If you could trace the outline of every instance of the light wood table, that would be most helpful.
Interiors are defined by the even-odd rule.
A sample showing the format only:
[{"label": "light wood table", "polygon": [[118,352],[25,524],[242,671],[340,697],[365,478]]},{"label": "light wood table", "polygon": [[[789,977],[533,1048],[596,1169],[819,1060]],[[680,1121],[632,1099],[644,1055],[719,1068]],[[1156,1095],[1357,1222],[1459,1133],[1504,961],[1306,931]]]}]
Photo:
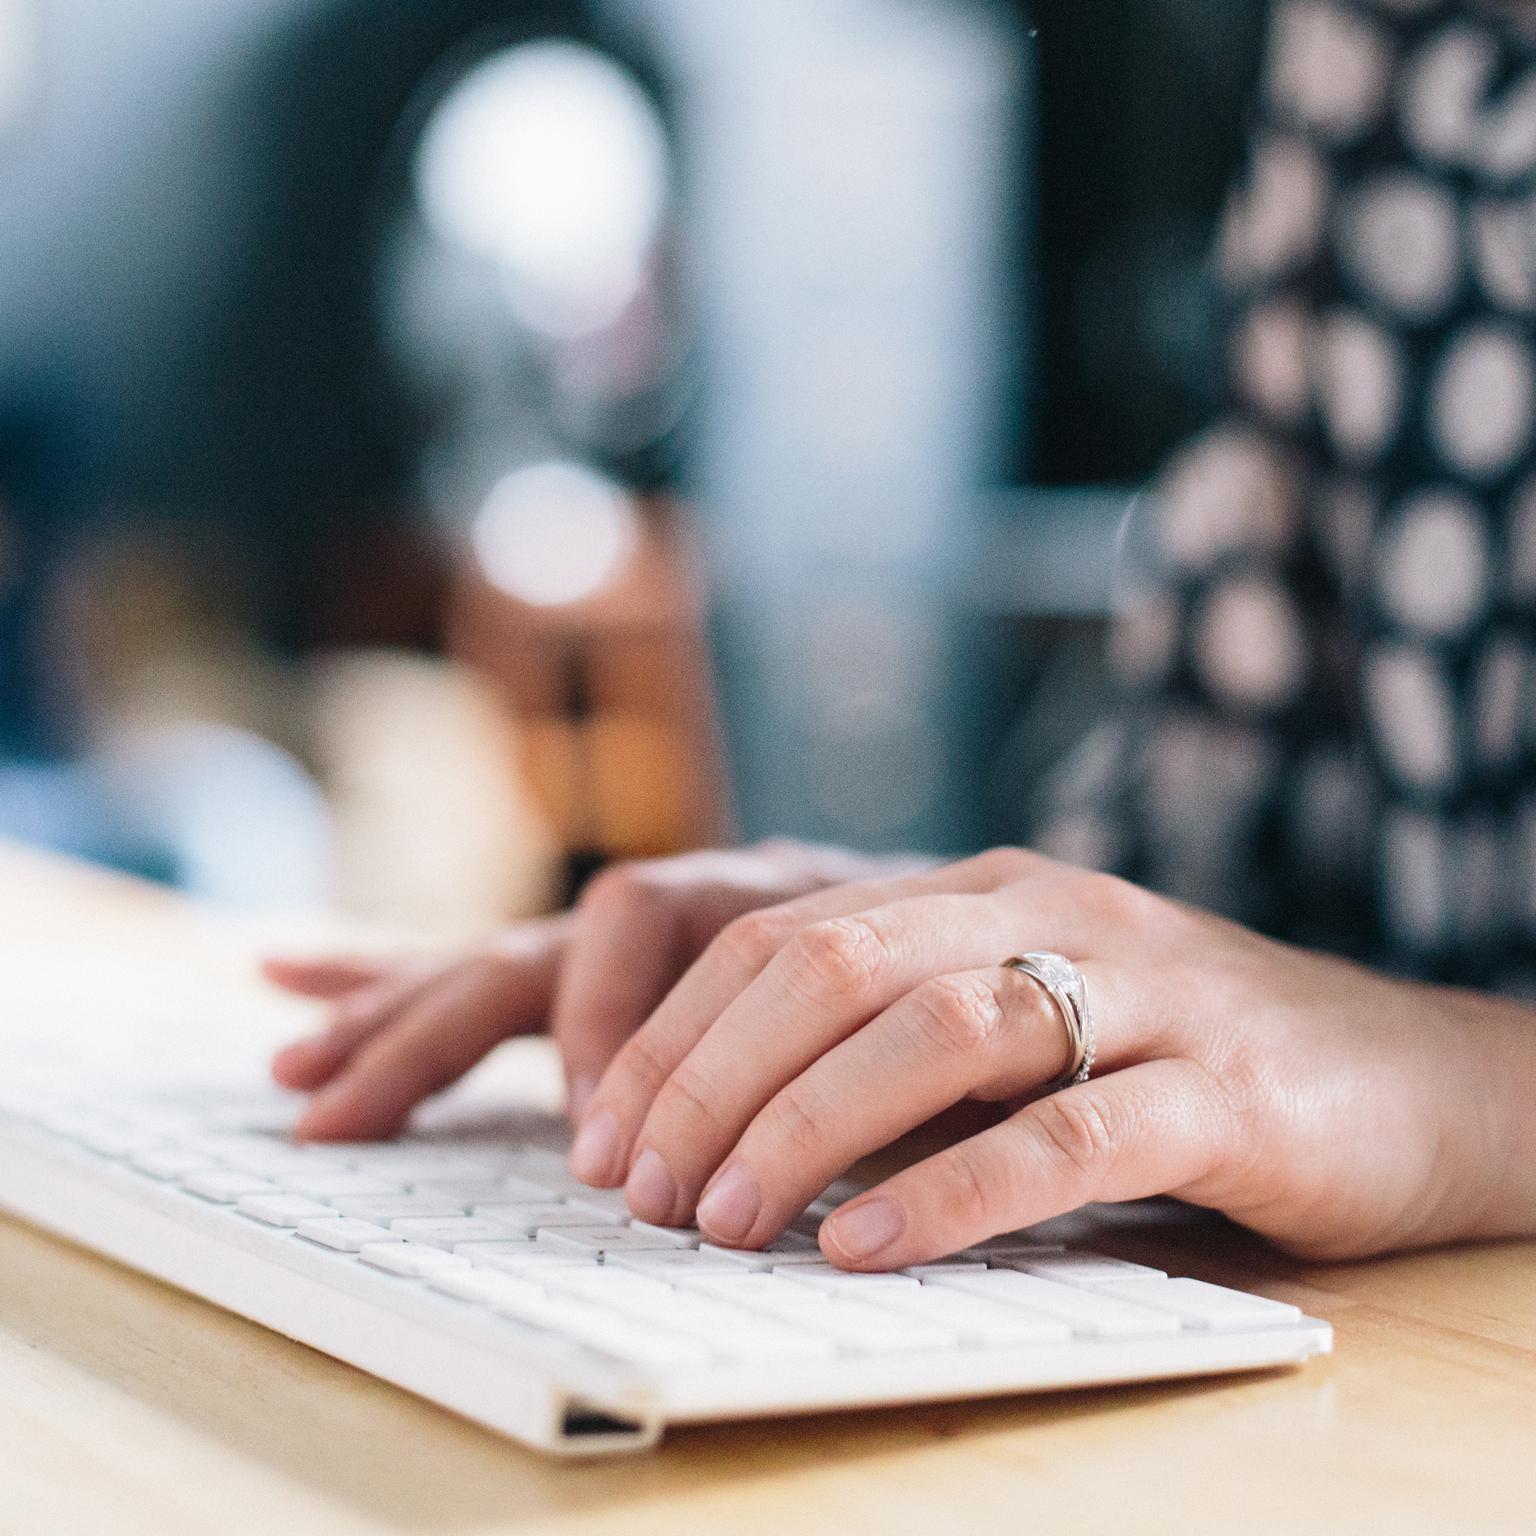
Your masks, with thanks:
[{"label": "light wood table", "polygon": [[[722,1536],[997,1532],[1150,1533],[1529,1533],[1536,1529],[1536,1243],[1431,1253],[1353,1267],[1301,1267],[1219,1224],[1138,1210],[1104,1225],[1101,1246],[1296,1302],[1336,1325],[1336,1355],[1294,1373],[676,1431],[650,1457],[596,1464],[550,1463],[327,1358],[21,1225],[0,1220],[0,1533],[308,1536],[312,1533],[722,1532]],[[0,919],[9,942],[127,944],[228,971],[231,985],[249,985],[248,957],[210,942],[202,919],[172,898],[65,864],[0,848]]]}]

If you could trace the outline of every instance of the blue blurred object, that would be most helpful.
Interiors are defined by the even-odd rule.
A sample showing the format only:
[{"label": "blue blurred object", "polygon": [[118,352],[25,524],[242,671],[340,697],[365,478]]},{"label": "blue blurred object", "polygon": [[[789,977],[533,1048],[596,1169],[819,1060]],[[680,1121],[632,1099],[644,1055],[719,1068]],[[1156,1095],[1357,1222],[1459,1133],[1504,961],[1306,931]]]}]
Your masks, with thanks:
[{"label": "blue blurred object", "polygon": [[989,824],[988,765],[998,732],[989,632],[970,596],[987,492],[1004,484],[1015,462],[1024,411],[1020,360],[1029,354],[1029,134],[1033,93],[1030,38],[1015,14],[996,5],[867,0],[829,6],[817,0],[650,0],[671,23],[684,160],[688,167],[693,312],[705,360],[689,481],[710,549],[727,732],[745,831],[942,851],[978,846]]},{"label": "blue blurred object", "polygon": [[218,526],[245,588],[257,641],[287,647],[309,638],[322,550],[401,511],[412,442],[379,388],[386,370],[373,307],[379,180],[407,106],[422,80],[473,33],[495,24],[508,38],[585,32],[584,0],[268,0],[235,6],[176,0],[116,5],[89,0],[27,4],[26,76],[0,69],[0,332],[0,765],[0,832],[151,873],[192,877],[185,830],[157,824],[90,766],[74,766],[84,723],[64,682],[75,666],[53,602],[66,559],[102,529],[160,524],[171,542],[184,530]]}]

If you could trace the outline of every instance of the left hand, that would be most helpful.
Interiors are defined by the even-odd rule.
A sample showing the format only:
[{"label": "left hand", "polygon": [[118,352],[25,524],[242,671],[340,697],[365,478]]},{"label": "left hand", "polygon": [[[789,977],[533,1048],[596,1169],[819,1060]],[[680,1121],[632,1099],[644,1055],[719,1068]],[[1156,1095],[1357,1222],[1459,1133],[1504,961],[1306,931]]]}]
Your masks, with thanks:
[{"label": "left hand", "polygon": [[[611,1062],[583,1116],[572,1165],[589,1183],[624,1186],[635,1214],[658,1223],[697,1223],[715,1239],[748,1248],[766,1243],[853,1163],[967,1097],[1010,1107],[997,1124],[903,1171],[829,1217],[820,1238],[827,1256],[850,1269],[887,1269],[922,1262],[1095,1201],[1122,1201],[1165,1193],[1220,1210],[1296,1251],[1331,1258],[1536,1227],[1536,1194],[1527,1164],[1512,1170],[1513,1148],[1529,1145],[1536,1100],[1536,1018],[1513,1003],[1385,978],[1339,960],[1291,948],[1113,878],[1084,872],[1022,850],[1003,849],[955,865],[944,894],[894,892],[851,916],[807,919],[805,898],[750,912],[727,927]],[[1098,1061],[1092,1081],[1038,1098],[1064,1067],[1065,1029],[1044,989],[1001,962],[1025,950],[1058,950],[1081,967],[1097,1026]]]}]

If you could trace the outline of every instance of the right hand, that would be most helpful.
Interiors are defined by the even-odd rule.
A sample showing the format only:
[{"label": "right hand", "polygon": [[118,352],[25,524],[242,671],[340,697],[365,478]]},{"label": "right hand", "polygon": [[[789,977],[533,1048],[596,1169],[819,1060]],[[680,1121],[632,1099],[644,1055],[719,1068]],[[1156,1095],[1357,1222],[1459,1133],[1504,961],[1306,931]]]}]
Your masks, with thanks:
[{"label": "right hand", "polygon": [[396,1134],[419,1102],[458,1079],[503,1040],[548,1029],[560,1050],[566,1074],[569,1116],[577,1122],[605,1068],[707,946],[739,916],[767,906],[804,902],[807,921],[858,910],[873,883],[926,868],[922,861],[869,858],[831,848],[774,841],[738,851],[695,853],[668,859],[615,865],[595,877],[571,912],[511,927],[480,949],[448,963],[347,958],[270,958],[263,967],[268,980],[291,992],[334,1004],[326,1029],[277,1053],[272,1070],[280,1085],[313,1095],[295,1130],[303,1140],[360,1140]]}]

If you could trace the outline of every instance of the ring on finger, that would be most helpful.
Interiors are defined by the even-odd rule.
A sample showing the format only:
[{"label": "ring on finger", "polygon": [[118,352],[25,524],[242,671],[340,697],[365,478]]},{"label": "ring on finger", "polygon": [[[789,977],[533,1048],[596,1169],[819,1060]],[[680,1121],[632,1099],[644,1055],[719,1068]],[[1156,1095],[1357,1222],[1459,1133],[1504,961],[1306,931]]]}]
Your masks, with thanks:
[{"label": "ring on finger", "polygon": [[1050,1093],[1087,1081],[1093,1068],[1096,1052],[1096,1034],[1083,975],[1076,965],[1063,955],[1051,952],[1032,952],[1005,960],[1002,965],[1032,978],[1045,990],[1065,1027],[1068,1039],[1067,1063],[1062,1073],[1045,1091]]}]

